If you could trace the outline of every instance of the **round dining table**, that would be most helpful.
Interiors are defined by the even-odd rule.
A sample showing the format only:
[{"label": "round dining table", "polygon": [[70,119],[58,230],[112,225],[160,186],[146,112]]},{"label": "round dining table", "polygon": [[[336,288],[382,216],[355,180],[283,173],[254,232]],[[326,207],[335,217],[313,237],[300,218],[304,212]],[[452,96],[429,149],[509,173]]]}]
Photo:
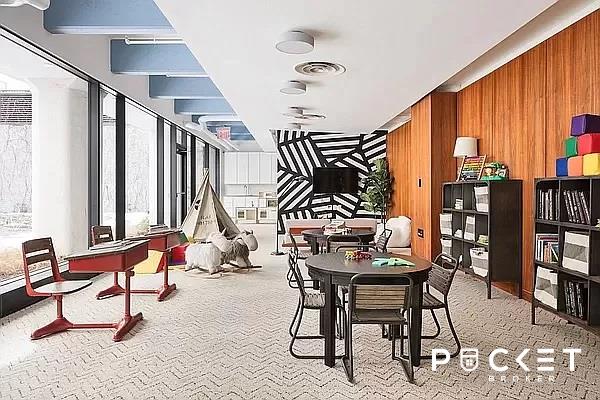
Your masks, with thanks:
[{"label": "round dining table", "polygon": [[325,234],[322,228],[314,229],[303,230],[301,233],[305,241],[310,244],[312,254],[315,255],[320,253],[319,249],[321,244],[324,244],[329,236],[335,236],[335,242],[350,242],[350,236],[357,236],[360,240],[360,244],[366,245],[370,243],[374,240],[375,234],[374,230],[354,228],[347,234]]},{"label": "round dining table", "polygon": [[355,274],[366,273],[384,276],[392,274],[405,274],[411,277],[414,283],[413,298],[411,314],[412,321],[411,330],[411,348],[413,365],[420,366],[422,318],[423,284],[428,278],[428,274],[431,269],[431,262],[417,256],[397,255],[386,253],[371,252],[372,258],[387,258],[396,257],[412,262],[415,266],[377,267],[372,265],[373,259],[354,260],[346,260],[344,252],[313,255],[307,258],[305,262],[309,275],[314,279],[320,281],[320,289],[325,293],[325,307],[320,314],[320,331],[325,338],[324,355],[324,364],[330,367],[335,366],[335,335],[336,313],[336,289],[338,285],[349,285],[351,279]]}]

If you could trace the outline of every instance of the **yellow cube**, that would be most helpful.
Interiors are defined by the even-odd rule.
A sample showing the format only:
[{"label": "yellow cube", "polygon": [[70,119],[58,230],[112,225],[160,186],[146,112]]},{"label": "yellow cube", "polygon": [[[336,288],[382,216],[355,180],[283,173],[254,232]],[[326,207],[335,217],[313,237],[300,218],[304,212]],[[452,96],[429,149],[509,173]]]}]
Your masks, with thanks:
[{"label": "yellow cube", "polygon": [[594,153],[590,154],[583,155],[583,174],[587,176],[596,175],[600,175],[600,153]]}]

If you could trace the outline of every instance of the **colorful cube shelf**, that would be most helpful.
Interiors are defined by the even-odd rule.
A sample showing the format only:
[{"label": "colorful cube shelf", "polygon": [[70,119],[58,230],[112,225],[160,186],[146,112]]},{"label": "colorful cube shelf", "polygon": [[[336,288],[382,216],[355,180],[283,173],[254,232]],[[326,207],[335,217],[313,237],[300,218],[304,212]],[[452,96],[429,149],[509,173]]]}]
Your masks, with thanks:
[{"label": "colorful cube shelf", "polygon": [[565,140],[565,156],[568,157],[572,157],[578,155],[578,138],[576,137],[571,137]]},{"label": "colorful cube shelf", "polygon": [[594,153],[600,153],[600,133],[589,133],[578,137],[577,151],[579,155],[582,155]]},{"label": "colorful cube shelf", "polygon": [[579,176],[583,175],[583,156],[576,156],[568,158],[568,176]]},{"label": "colorful cube shelf", "polygon": [[600,116],[596,115],[588,114],[585,114],[572,117],[571,128],[571,136],[579,136],[587,133],[600,132]]},{"label": "colorful cube shelf", "polygon": [[568,159],[566,158],[559,158],[557,159],[556,160],[556,176],[559,177],[568,176]]},{"label": "colorful cube shelf", "polygon": [[587,154],[583,156],[583,175],[590,176],[596,175],[600,175],[600,153],[595,153],[591,154]]}]

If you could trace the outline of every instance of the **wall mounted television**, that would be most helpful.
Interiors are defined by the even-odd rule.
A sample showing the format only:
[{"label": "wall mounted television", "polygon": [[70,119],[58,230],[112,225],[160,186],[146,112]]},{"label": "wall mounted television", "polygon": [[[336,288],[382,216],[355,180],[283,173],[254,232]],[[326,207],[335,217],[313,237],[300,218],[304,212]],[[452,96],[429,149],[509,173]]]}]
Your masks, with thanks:
[{"label": "wall mounted television", "polygon": [[357,168],[347,167],[318,167],[313,169],[313,193],[324,194],[349,193],[358,193],[359,180]]}]

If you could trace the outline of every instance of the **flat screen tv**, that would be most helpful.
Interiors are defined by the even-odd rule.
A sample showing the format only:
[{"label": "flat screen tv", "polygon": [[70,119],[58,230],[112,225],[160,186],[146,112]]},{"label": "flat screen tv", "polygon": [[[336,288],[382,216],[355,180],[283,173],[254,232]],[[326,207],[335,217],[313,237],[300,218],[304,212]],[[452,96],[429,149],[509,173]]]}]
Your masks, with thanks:
[{"label": "flat screen tv", "polygon": [[325,194],[346,193],[358,193],[358,185],[359,181],[358,174],[358,169],[350,167],[319,167],[313,169],[313,193]]}]

